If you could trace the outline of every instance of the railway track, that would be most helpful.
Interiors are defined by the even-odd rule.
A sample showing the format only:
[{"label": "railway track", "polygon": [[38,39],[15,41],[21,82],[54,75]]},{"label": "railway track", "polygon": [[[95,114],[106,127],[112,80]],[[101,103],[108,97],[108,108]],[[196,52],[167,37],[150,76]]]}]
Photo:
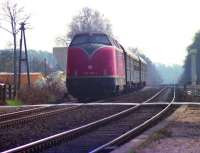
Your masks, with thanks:
[{"label": "railway track", "polygon": [[2,115],[2,117],[0,121],[0,129],[18,125],[19,124],[24,124],[28,122],[33,121],[38,119],[42,119],[50,117],[53,115],[57,115],[57,114],[79,108],[80,106],[63,107],[60,108],[60,106],[45,106],[47,107],[43,107],[35,109],[19,112],[8,114]]},{"label": "railway track", "polygon": [[172,105],[175,99],[175,89],[174,87],[173,96],[173,97],[170,103],[162,109],[159,111],[154,115],[140,124],[136,126],[130,130],[129,130],[123,134],[102,145],[90,151],[89,153],[97,153],[104,152],[104,153],[112,151],[114,149],[119,146],[123,144],[132,138],[136,137],[137,136],[155,123],[165,115]]},{"label": "railway track", "polygon": [[109,102],[116,103],[123,101],[124,103],[127,102],[133,102],[133,99],[129,98],[132,97],[138,97],[135,99],[134,100],[135,103],[139,102],[137,103],[144,101],[143,96],[144,98],[144,93],[147,100],[147,97],[151,97],[154,94],[159,91],[159,88],[150,88],[150,89],[143,91],[145,90],[140,90],[136,92],[132,92],[124,94],[117,96],[112,97],[102,100],[100,100],[100,102],[105,103]]},{"label": "railway track", "polygon": [[[36,105],[35,108],[27,108],[23,110],[18,111],[14,111],[0,114],[0,122],[7,120],[15,119],[26,116],[26,115],[30,115],[28,116],[44,112],[47,112],[53,110],[59,109],[60,105],[59,107],[59,104],[50,105],[46,104],[48,105],[43,106],[45,105]],[[77,102],[76,100],[72,100],[69,102]]]},{"label": "railway track", "polygon": [[16,106],[1,106],[0,109],[0,115],[3,115],[15,112],[18,112],[31,109],[36,108],[38,108],[42,106],[37,107],[39,106],[24,107],[18,106],[20,107]]},{"label": "railway track", "polygon": [[53,106],[40,106],[42,107],[33,108],[20,111],[13,112],[9,113],[1,114],[0,117],[0,122],[7,120],[8,120],[21,117],[27,115],[29,115],[40,112],[47,109],[51,108]]},{"label": "railway track", "polygon": [[[50,117],[41,119],[34,120],[25,124],[20,124],[13,127],[6,128],[2,129],[0,129],[0,152],[8,149],[38,140],[48,136],[78,127],[84,124],[87,124],[94,121],[99,119],[105,117],[123,110],[128,108],[131,106],[97,106],[99,107],[88,105],[84,105],[79,108],[80,109],[75,109],[70,111],[66,111]],[[93,115],[96,114],[95,116]]]},{"label": "railway track", "polygon": [[[29,109],[21,111],[14,112],[0,115],[0,129],[4,128],[13,127],[20,124],[24,124],[38,119],[42,119],[50,117],[66,111],[71,111],[71,110],[80,108],[83,105],[78,106],[74,106],[67,108],[58,108],[61,106],[57,105],[53,105],[55,106],[44,106],[37,108]],[[104,102],[112,100],[112,102],[115,101],[115,102],[128,99],[129,97],[130,99],[130,95],[121,95],[123,96],[119,96],[112,98],[108,98],[100,100],[98,101],[103,102]],[[152,94],[154,91],[152,93],[150,92],[147,94]]]},{"label": "railway track", "polygon": [[29,144],[12,149],[5,151],[5,153],[18,152],[37,152],[43,150],[48,147],[53,146],[60,143],[64,141],[70,141],[70,140],[80,136],[90,131],[100,127],[109,123],[112,121],[114,121],[126,116],[132,113],[142,106],[142,104],[146,103],[152,100],[161,94],[166,89],[162,89],[152,97],[142,103],[138,105],[127,109],[115,114],[105,118],[97,120],[98,121],[92,122],[90,123],[77,128],[60,133],[34,142]]},{"label": "railway track", "polygon": [[174,94],[172,90],[172,88],[166,88],[165,92],[163,92],[159,95],[161,96],[159,96],[154,99],[154,103],[159,102],[169,102],[172,100],[169,98],[173,97],[173,93]]}]

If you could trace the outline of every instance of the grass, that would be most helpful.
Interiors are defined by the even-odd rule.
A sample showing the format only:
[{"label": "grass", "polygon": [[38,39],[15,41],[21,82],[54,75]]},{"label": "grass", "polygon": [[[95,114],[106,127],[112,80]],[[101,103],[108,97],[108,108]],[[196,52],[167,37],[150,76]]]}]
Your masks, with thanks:
[{"label": "grass", "polygon": [[131,150],[127,153],[137,153],[137,151],[146,147],[152,143],[152,142],[159,141],[161,139],[168,137],[170,137],[172,133],[168,130],[166,128],[162,128],[164,129],[161,129],[149,136],[150,137],[146,139],[148,140],[146,140],[141,144],[138,146],[136,150]]},{"label": "grass", "polygon": [[19,100],[13,100],[15,99],[11,100],[6,100],[6,104],[10,106],[21,106],[22,104],[23,103]]},{"label": "grass", "polygon": [[170,137],[172,133],[168,130],[166,128],[162,128],[164,129],[161,129],[151,135],[150,136],[147,140],[140,145],[139,148],[144,148],[150,144],[151,143],[167,137]]}]

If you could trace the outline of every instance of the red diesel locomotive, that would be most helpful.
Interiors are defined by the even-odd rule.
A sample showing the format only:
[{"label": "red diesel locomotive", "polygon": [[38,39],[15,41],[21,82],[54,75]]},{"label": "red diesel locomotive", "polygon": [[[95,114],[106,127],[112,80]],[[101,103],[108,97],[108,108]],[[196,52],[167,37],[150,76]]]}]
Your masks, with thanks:
[{"label": "red diesel locomotive", "polygon": [[74,36],[70,45],[68,49],[67,64],[67,87],[70,94],[81,99],[113,94],[126,89],[131,89],[141,87],[145,85],[146,73],[146,63],[142,58],[138,57],[132,53],[128,52],[114,39],[106,34],[102,33],[82,33]]}]

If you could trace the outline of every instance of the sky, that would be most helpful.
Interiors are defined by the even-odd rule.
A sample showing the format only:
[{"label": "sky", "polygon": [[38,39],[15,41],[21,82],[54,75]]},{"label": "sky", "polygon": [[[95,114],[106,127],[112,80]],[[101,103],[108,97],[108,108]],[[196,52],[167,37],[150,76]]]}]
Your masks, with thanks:
[{"label": "sky", "polygon": [[[73,16],[77,15],[80,10],[84,7],[89,7],[97,10],[108,19],[109,19],[112,25],[113,32],[117,40],[125,47],[136,47],[154,62],[168,65],[177,64],[183,64],[187,52],[186,50],[187,46],[191,44],[195,33],[200,29],[200,1],[198,0],[15,0],[19,6],[24,6],[26,12],[31,15],[29,22],[31,25],[31,29],[26,31],[27,39],[27,45],[29,49],[44,50],[51,52],[53,47],[56,46],[55,41],[56,37],[65,34],[68,30],[68,26],[72,20]],[[10,34],[0,29],[0,49],[7,48],[9,41],[13,39]],[[1,3],[5,0],[0,0]]]}]

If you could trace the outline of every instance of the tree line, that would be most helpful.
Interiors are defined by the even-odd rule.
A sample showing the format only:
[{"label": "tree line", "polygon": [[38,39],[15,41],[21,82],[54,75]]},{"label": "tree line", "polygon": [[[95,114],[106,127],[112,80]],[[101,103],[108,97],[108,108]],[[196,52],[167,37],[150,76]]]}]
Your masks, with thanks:
[{"label": "tree line", "polygon": [[[55,59],[53,55],[53,54],[46,51],[28,50],[28,56],[29,62],[30,72],[36,72],[49,73],[54,71],[59,70],[58,65],[57,67]],[[0,72],[13,72],[13,51],[8,49],[4,50],[0,50]],[[17,57],[19,56],[17,53]]]},{"label": "tree line", "polygon": [[180,81],[183,84],[191,84],[191,52],[192,50],[196,50],[196,57],[195,55],[196,61],[196,66],[197,78],[196,83],[199,84],[200,82],[200,59],[199,61],[200,57],[200,31],[198,31],[195,35],[193,39],[192,45],[191,43],[187,48],[187,54],[185,58],[184,65],[183,64],[184,71]]}]

